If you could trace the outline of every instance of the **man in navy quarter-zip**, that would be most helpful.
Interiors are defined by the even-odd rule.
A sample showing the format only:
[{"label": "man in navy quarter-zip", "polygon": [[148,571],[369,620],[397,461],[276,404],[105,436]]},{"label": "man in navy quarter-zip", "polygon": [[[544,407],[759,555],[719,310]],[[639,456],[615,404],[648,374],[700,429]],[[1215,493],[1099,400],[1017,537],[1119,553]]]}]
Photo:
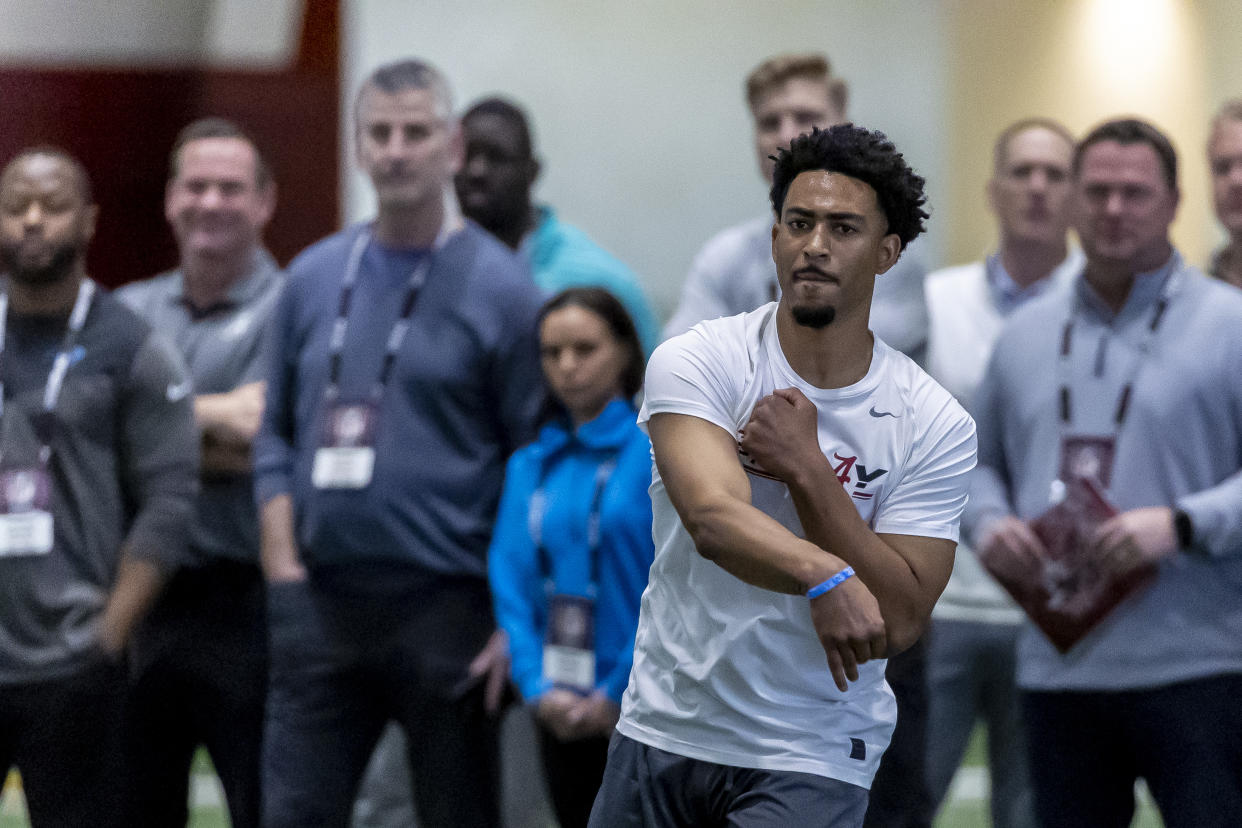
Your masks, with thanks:
[{"label": "man in navy quarter-zip", "polygon": [[0,174],[0,259],[6,275],[0,287],[0,677],[0,774],[15,764],[20,770],[33,825],[129,826],[135,823],[121,813],[128,780],[122,738],[125,695],[124,652],[133,629],[154,599],[167,573],[181,562],[197,479],[197,444],[191,404],[193,386],[177,354],[128,308],[96,287],[85,273],[85,253],[94,231],[96,214],[86,173],[77,160],[52,147],[23,150]]},{"label": "man in navy quarter-zip", "polygon": [[463,153],[447,85],[435,68],[410,59],[379,68],[363,83],[354,108],[357,158],[376,190],[378,215],[309,247],[289,266],[290,278],[272,321],[266,410],[256,445],[256,496],[260,505],[262,562],[268,581],[272,681],[264,749],[264,826],[345,826],[363,768],[386,721],[396,720],[407,732],[419,824],[426,826],[498,825],[497,712],[509,664],[492,616],[485,560],[507,455],[532,437],[543,394],[534,324],[541,298],[519,258],[483,230],[461,218],[451,184]]}]

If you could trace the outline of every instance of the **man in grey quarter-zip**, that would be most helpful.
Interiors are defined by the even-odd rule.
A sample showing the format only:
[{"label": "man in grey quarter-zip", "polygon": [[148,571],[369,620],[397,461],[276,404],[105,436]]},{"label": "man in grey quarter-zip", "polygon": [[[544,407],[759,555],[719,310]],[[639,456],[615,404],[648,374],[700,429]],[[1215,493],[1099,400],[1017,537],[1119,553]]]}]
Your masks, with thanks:
[{"label": "man in grey quarter-zip", "polygon": [[85,274],[85,253],[94,231],[96,214],[86,173],[76,160],[56,148],[23,150],[0,174],[0,259],[6,275],[0,290],[0,403],[0,731],[0,774],[14,764],[20,769],[33,825],[134,825],[121,811],[127,782],[123,748],[124,652],[133,629],[182,555],[196,487],[197,457],[189,378],[177,354],[128,308],[98,288]]},{"label": "man in grey quarter-zip", "polygon": [[1125,119],[1103,123],[1078,143],[1073,160],[1076,226],[1087,262],[1072,279],[1019,308],[1001,335],[973,406],[979,429],[979,460],[964,521],[982,558],[993,569],[1022,576],[1048,555],[1030,521],[1093,485],[1119,512],[1087,533],[1078,554],[1122,578],[1147,566],[1155,573],[1063,654],[1029,622],[1019,638],[1016,682],[1022,693],[1037,821],[1047,828],[1130,825],[1136,778],[1145,778],[1168,828],[1236,826],[1242,814],[1242,562],[1242,294],[1187,265],[1168,237],[1179,199],[1176,155],[1167,137],[1147,122]]}]

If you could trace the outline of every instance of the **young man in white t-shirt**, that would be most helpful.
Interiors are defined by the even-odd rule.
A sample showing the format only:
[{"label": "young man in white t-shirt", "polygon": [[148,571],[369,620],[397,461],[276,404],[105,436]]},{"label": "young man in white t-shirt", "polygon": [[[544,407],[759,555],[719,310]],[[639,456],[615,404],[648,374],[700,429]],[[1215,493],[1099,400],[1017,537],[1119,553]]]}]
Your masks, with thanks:
[{"label": "young man in white t-shirt", "polygon": [[882,134],[844,124],[799,137],[779,153],[773,180],[773,252],[782,291],[781,299],[748,314],[703,323],[658,348],[648,367],[645,404],[640,417],[651,437],[656,470],[652,491],[656,558],[643,599],[634,666],[591,826],[859,826],[867,808],[867,789],[896,722],[896,705],[884,679],[884,658],[917,640],[950,573],[975,447],[974,423],[957,403],[907,358],[878,339],[867,329],[873,285],[924,227],[922,182]]}]

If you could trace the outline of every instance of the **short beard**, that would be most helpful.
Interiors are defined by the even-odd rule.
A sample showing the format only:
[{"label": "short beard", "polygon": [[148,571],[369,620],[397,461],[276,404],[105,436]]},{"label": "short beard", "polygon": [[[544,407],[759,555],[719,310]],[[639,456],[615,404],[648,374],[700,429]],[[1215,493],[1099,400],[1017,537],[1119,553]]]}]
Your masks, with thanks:
[{"label": "short beard", "polygon": [[808,306],[794,305],[791,310],[794,321],[799,325],[815,329],[822,329],[833,322],[835,318],[835,307],[830,305]]},{"label": "short beard", "polygon": [[19,259],[19,244],[0,244],[0,261],[5,271],[13,281],[24,285],[37,286],[52,284],[63,280],[72,274],[83,251],[81,245],[70,241],[57,246],[46,265],[35,267],[25,266]]}]

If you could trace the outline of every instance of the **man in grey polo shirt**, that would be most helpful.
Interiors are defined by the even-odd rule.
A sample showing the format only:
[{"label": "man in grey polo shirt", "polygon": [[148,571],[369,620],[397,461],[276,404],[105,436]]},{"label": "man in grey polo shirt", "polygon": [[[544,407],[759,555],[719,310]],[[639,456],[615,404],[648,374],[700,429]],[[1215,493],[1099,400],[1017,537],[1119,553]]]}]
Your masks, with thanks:
[{"label": "man in grey polo shirt", "polygon": [[258,523],[252,495],[249,445],[259,425],[264,393],[259,357],[261,334],[284,280],[260,239],[275,204],[275,186],[254,142],[236,126],[217,118],[195,121],[180,133],[171,154],[164,212],[179,245],[179,268],[119,290],[120,297],[175,342],[189,365],[196,390],[193,410],[201,432],[201,489],[187,564],[176,574],[137,637],[134,649],[135,695],[132,720],[138,817],[151,826],[185,824],[188,771],[195,747],[205,743],[223,784],[233,826],[259,825],[259,764],[267,669],[263,581],[258,566]]}]

